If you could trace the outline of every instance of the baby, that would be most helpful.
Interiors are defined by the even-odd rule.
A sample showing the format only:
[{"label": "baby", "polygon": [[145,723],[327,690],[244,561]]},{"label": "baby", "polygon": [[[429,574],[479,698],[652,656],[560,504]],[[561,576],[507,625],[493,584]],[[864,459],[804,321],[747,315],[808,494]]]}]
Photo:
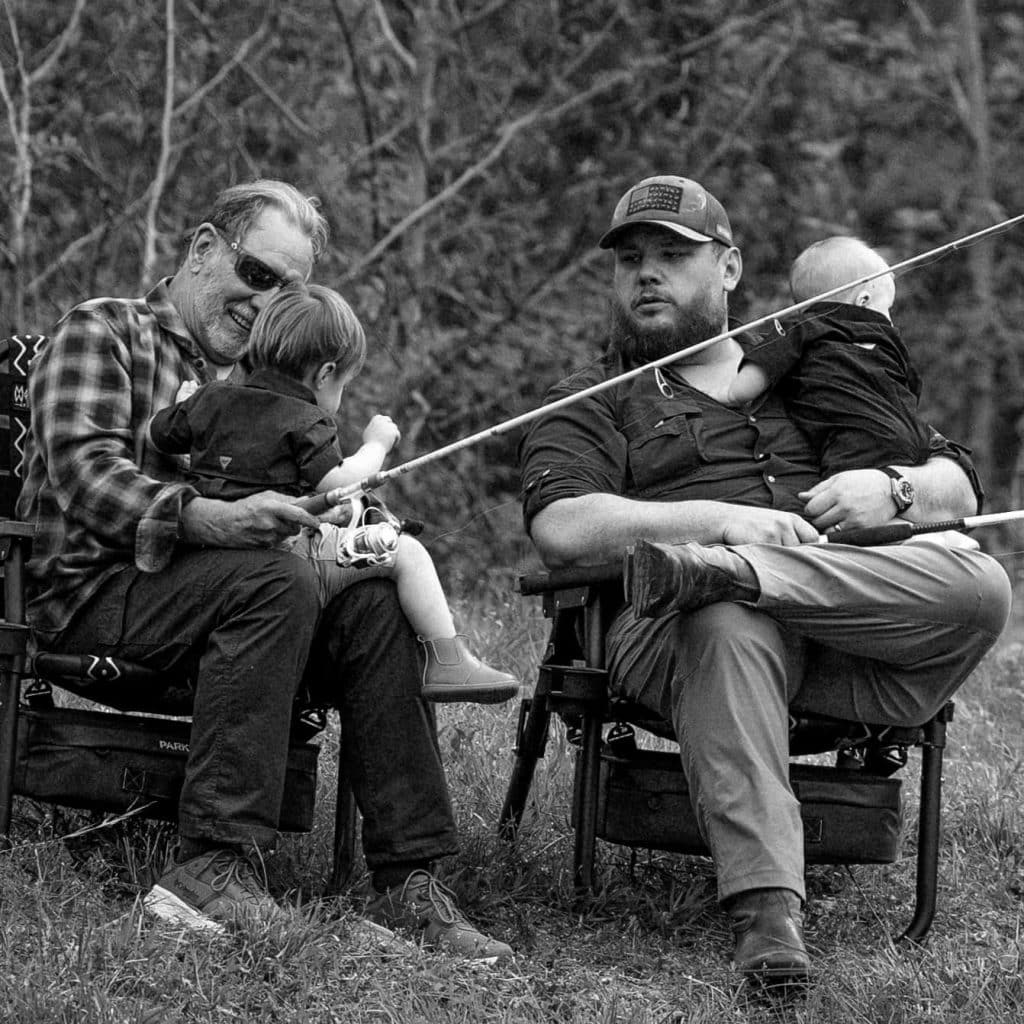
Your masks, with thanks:
[{"label": "baby", "polygon": [[[810,306],[784,323],[775,320],[773,330],[746,352],[727,394],[718,397],[727,405],[743,405],[777,384],[791,416],[811,439],[820,458],[823,478],[848,469],[878,468],[896,479],[898,474],[890,465],[919,465],[928,459],[931,431],[917,416],[920,380],[889,314],[896,296],[893,274],[883,273],[869,281],[846,289]],[[791,269],[790,286],[795,303],[889,268],[880,255],[859,239],[838,235],[815,243],[799,254]],[[903,500],[893,491],[898,511]]]},{"label": "baby", "polygon": [[[359,371],[365,358],[366,342],[362,326],[344,299],[331,289],[315,285],[289,284],[271,299],[255,319],[250,337],[249,356],[253,371],[242,384],[214,381],[197,388],[195,382],[184,382],[176,404],[156,413],[150,424],[150,442],[164,454],[189,455],[190,480],[203,496],[231,501],[266,489],[297,496],[351,486],[378,472],[401,433],[388,415],[374,415],[362,432],[362,445],[353,455],[342,457],[335,420],[345,386]],[[430,554],[414,537],[401,533],[392,559],[360,569],[338,563],[341,528],[324,522],[318,531],[305,530],[287,544],[289,549],[315,566],[324,602],[348,586],[374,575],[394,578],[401,607],[426,650],[422,696],[436,702],[500,703],[519,693],[518,680],[477,660],[456,628]]]}]

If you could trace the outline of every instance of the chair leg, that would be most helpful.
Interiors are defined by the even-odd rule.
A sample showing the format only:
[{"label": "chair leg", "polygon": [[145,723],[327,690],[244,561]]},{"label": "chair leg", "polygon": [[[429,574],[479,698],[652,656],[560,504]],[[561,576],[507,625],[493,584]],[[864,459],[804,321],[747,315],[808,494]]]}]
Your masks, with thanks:
[{"label": "chair leg", "polygon": [[582,745],[577,759],[574,786],[575,811],[574,852],[574,882],[577,893],[591,892],[594,887],[594,868],[599,786],[600,758],[602,735],[602,716],[597,714],[585,714],[582,721]]},{"label": "chair leg", "polygon": [[348,881],[352,874],[355,862],[355,846],[358,821],[358,811],[351,786],[339,763],[339,768],[335,818],[332,871],[328,887],[330,895],[338,893]]},{"label": "chair leg", "polygon": [[499,819],[499,836],[506,841],[514,841],[517,835],[531,787],[538,759],[543,756],[546,744],[551,714],[546,695],[537,695],[521,702],[514,763],[506,795]]},{"label": "chair leg", "polygon": [[14,791],[14,782],[19,704],[20,676],[5,666],[0,672],[0,841],[5,840],[9,832]]},{"label": "chair leg", "polygon": [[916,905],[912,920],[899,939],[921,942],[932,925],[936,904],[940,834],[942,767],[947,721],[943,710],[925,726],[922,755],[916,884]]}]

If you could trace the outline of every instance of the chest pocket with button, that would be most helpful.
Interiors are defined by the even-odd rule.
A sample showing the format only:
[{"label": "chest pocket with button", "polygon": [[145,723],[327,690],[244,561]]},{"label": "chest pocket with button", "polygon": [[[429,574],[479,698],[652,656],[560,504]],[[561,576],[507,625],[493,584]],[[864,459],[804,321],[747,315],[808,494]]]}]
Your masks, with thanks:
[{"label": "chest pocket with button", "polygon": [[653,497],[672,484],[707,462],[703,436],[703,415],[699,405],[687,399],[673,399],[656,402],[642,412],[631,416],[627,408],[622,430],[627,440],[628,468],[633,490],[638,497]]}]

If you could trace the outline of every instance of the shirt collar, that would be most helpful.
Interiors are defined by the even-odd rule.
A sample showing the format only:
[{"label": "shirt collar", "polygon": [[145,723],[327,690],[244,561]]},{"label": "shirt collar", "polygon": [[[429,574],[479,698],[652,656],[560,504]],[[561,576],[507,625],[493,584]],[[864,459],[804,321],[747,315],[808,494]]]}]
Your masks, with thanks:
[{"label": "shirt collar", "polygon": [[248,386],[259,388],[277,393],[286,396],[300,399],[316,405],[316,397],[314,392],[303,383],[288,375],[274,369],[265,367],[252,370],[243,382]]},{"label": "shirt collar", "polygon": [[804,311],[807,315],[820,316],[835,315],[854,322],[878,323],[889,325],[891,320],[883,314],[873,309],[851,303],[838,302],[834,300],[824,300],[813,304]]}]

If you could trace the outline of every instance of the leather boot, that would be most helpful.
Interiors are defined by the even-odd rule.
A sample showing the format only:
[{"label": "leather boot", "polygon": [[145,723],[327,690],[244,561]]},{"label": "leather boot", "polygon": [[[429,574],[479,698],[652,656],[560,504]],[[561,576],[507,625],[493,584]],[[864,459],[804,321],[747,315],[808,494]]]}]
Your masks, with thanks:
[{"label": "leather boot", "polygon": [[810,973],[810,960],[803,942],[801,900],[793,891],[781,888],[764,888],[740,893],[730,901],[728,909],[735,938],[733,963],[736,970],[750,979],[770,985],[782,985],[806,981]]},{"label": "leather boot", "polygon": [[706,546],[694,543],[674,545],[640,541],[627,549],[624,559],[623,574],[626,597],[631,602],[636,617],[659,617],[673,612],[694,610],[716,602],[756,601],[760,594],[756,576],[747,562],[729,548],[722,546]]},{"label": "leather boot", "polygon": [[420,637],[426,653],[422,692],[423,697],[434,702],[472,702],[484,704],[502,703],[519,694],[520,684],[513,676],[499,671],[483,663],[470,652],[463,636],[427,639]]}]

